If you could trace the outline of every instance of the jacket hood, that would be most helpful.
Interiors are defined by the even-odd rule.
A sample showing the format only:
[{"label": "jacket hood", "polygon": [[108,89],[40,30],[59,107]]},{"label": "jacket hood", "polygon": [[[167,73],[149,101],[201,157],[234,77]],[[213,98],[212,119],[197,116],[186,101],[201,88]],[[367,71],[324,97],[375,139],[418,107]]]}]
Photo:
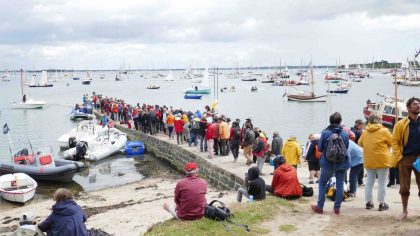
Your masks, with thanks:
[{"label": "jacket hood", "polygon": [[277,168],[281,168],[279,169],[285,172],[288,172],[292,170],[294,167],[288,164],[285,163],[281,165]]},{"label": "jacket hood", "polygon": [[259,171],[258,167],[252,167],[248,169],[248,179],[251,181],[257,179],[259,176]]},{"label": "jacket hood", "polygon": [[341,125],[337,124],[332,124],[328,126],[327,129],[333,132],[338,132],[342,130],[343,129]]},{"label": "jacket hood", "polygon": [[290,146],[296,145],[294,144],[297,143],[297,139],[295,138],[289,138],[285,144],[285,145]]},{"label": "jacket hood", "polygon": [[72,200],[66,200],[61,202],[54,204],[53,207],[53,212],[57,214],[65,216],[69,216],[73,215],[78,211],[80,210],[80,206],[79,206]]},{"label": "jacket hood", "polygon": [[368,127],[367,125],[366,131],[371,132],[377,131],[378,130],[382,128],[383,126],[380,124],[368,124]]}]

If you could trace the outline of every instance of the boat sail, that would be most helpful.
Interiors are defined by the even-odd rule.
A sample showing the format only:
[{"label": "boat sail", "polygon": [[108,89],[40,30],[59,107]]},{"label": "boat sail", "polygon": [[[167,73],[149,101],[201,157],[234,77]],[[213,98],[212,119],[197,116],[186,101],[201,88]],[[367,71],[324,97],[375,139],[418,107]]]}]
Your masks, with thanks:
[{"label": "boat sail", "polygon": [[28,109],[43,108],[43,107],[46,103],[47,102],[41,101],[36,101],[31,99],[27,99],[26,95],[24,94],[23,83],[23,71],[21,68],[21,91],[22,101],[18,102],[13,102],[12,104],[12,108],[15,109]]},{"label": "boat sail", "polygon": [[174,79],[172,71],[169,71],[168,75],[163,79],[166,81],[174,81]]},{"label": "boat sail", "polygon": [[[47,71],[42,71],[40,82],[37,84],[36,85],[35,82],[36,81],[31,81],[31,82],[30,86],[28,87],[53,87],[53,84],[49,84],[48,82],[48,78]],[[33,82],[34,82],[33,84],[32,82]]]},{"label": "boat sail", "polygon": [[289,101],[306,102],[326,102],[326,95],[321,95],[319,96],[315,95],[314,88],[315,80],[314,82],[313,73],[313,68],[311,65],[311,72],[310,70],[311,78],[311,83],[310,81],[311,88],[311,92],[301,90],[304,92],[300,94],[288,94],[287,92],[282,96],[287,96],[287,97]]}]

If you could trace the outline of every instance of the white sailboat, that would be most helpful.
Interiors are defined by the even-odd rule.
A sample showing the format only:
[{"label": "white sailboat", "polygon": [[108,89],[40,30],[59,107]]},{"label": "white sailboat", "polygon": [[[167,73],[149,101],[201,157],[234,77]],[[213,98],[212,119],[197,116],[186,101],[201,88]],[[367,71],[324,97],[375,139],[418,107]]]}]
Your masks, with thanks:
[{"label": "white sailboat", "polygon": [[30,86],[28,87],[53,87],[53,84],[49,84],[48,81],[48,76],[47,71],[42,71],[40,82],[37,84],[36,85],[34,80],[32,84],[32,80]]},{"label": "white sailboat", "polygon": [[174,81],[174,79],[172,71],[169,71],[168,75],[163,79],[166,81]]},{"label": "white sailboat", "polygon": [[12,106],[13,109],[28,109],[43,108],[43,107],[46,103],[47,102],[41,101],[37,101],[30,99],[27,100],[25,93],[24,95],[23,86],[23,70],[21,70],[21,91],[22,101],[18,102],[13,102],[11,106]]}]

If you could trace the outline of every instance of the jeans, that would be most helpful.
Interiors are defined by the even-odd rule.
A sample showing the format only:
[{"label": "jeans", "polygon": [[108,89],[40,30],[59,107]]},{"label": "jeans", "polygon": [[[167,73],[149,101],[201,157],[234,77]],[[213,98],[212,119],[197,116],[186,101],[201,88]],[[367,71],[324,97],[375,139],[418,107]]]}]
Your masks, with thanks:
[{"label": "jeans", "polygon": [[227,155],[227,139],[220,139],[220,155],[223,156]]},{"label": "jeans", "polygon": [[240,202],[242,201],[242,195],[249,199],[249,196],[251,195],[249,195],[247,190],[243,188],[238,188],[237,201]]},{"label": "jeans", "polygon": [[173,138],[173,134],[174,126],[168,126],[168,134],[169,138]]},{"label": "jeans", "polygon": [[257,157],[257,166],[260,172],[260,174],[262,173],[262,169],[264,165],[265,160],[265,156],[261,157]]},{"label": "jeans", "polygon": [[358,184],[361,185],[363,184],[364,172],[364,168],[359,172],[358,179]]},{"label": "jeans", "polygon": [[344,191],[343,187],[344,183],[344,176],[346,172],[347,171],[343,169],[337,170],[333,168],[329,170],[326,168],[322,168],[320,177],[319,182],[319,192],[317,206],[318,208],[323,209],[325,201],[326,189],[327,182],[328,182],[331,177],[335,174],[336,180],[336,194],[334,206],[334,209],[340,209],[344,196]]},{"label": "jeans", "polygon": [[389,184],[393,185],[398,184],[400,183],[399,176],[399,169],[397,168],[390,168],[389,171]]},{"label": "jeans", "polygon": [[238,159],[239,151],[239,142],[232,142],[231,140],[230,144],[230,148],[232,152],[232,154],[234,158],[234,159]]},{"label": "jeans", "polygon": [[386,187],[386,183],[388,175],[389,169],[387,168],[378,168],[376,169],[366,169],[367,175],[367,180],[365,188],[365,201],[368,202],[372,202],[372,195],[374,184],[375,179],[377,174],[378,178],[378,194],[377,199],[379,203],[385,203]]},{"label": "jeans", "polygon": [[198,134],[191,132],[190,134],[189,145],[190,147],[193,142],[195,147],[196,146],[197,146],[198,141],[197,143]]},{"label": "jeans", "polygon": [[213,146],[213,147],[215,154],[215,155],[219,155],[219,148],[220,146],[219,141],[217,138],[212,140],[214,141]]},{"label": "jeans", "polygon": [[361,172],[364,167],[363,168],[363,163],[350,168],[350,172],[349,181],[350,188],[349,193],[356,193],[358,181],[358,177],[360,172]]},{"label": "jeans", "polygon": [[202,152],[204,152],[202,151],[207,152],[207,150],[208,146],[207,148],[207,143],[205,137],[206,136],[201,135],[203,136],[200,136],[200,151]]}]

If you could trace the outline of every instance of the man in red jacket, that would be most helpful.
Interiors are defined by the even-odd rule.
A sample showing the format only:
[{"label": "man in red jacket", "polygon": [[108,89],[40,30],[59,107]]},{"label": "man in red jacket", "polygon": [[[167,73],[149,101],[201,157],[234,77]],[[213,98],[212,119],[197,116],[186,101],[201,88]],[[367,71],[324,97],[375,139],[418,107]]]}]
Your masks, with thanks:
[{"label": "man in red jacket", "polygon": [[204,215],[205,207],[207,202],[205,196],[207,192],[207,182],[203,179],[197,177],[198,173],[198,166],[195,162],[191,162],[186,164],[184,168],[186,175],[186,177],[178,182],[175,189],[174,196],[174,202],[176,203],[176,207],[172,206],[165,202],[163,208],[174,216],[175,218],[183,220],[194,220],[202,218]]},{"label": "man in red jacket", "polygon": [[183,137],[182,133],[184,129],[183,127],[185,122],[181,118],[179,113],[175,115],[174,126],[177,138],[177,143],[179,146],[179,143],[183,144]]}]

